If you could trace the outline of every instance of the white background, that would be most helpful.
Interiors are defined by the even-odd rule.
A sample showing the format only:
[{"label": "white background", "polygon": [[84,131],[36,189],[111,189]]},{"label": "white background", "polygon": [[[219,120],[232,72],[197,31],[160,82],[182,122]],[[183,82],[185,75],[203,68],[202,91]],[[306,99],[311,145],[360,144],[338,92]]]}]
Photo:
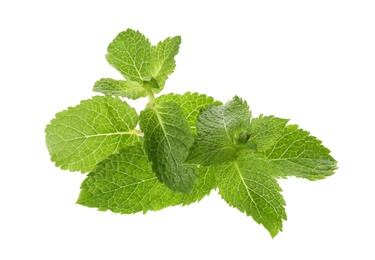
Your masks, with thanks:
[{"label": "white background", "polygon": [[[2,1],[0,5],[0,47],[1,109],[0,148],[1,152],[0,189],[0,259],[289,259],[375,259],[375,227],[374,112],[375,67],[375,1],[352,0],[276,1],[191,1]],[[168,36],[182,35],[182,41],[176,70],[167,83],[164,93],[194,91],[210,95],[224,102],[237,95],[247,100],[255,115],[263,114],[288,118],[321,139],[338,161],[339,171],[324,181],[314,182],[293,178],[280,181],[287,206],[288,221],[284,222],[284,231],[272,239],[264,228],[228,205],[214,192],[200,203],[185,207],[179,206],[145,214],[119,215],[108,212],[101,212],[75,204],[84,175],[60,170],[50,161],[44,138],[44,128],[57,112],[91,97],[93,82],[102,77],[119,78],[119,74],[104,59],[107,45],[119,32],[129,28],[140,30],[155,44]]]}]

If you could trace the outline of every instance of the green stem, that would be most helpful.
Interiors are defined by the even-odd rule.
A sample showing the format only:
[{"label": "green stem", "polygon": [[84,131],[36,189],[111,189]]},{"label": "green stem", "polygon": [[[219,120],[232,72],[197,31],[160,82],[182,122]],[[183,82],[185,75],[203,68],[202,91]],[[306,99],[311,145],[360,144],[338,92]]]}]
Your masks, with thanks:
[{"label": "green stem", "polygon": [[155,102],[155,98],[154,94],[151,89],[147,89],[147,94],[149,98],[149,105],[150,107],[154,107],[156,103]]}]

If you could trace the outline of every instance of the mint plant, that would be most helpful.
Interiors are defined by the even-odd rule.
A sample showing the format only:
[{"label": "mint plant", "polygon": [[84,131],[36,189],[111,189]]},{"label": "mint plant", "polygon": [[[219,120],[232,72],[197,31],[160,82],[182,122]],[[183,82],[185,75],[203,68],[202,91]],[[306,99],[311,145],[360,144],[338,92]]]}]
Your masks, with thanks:
[{"label": "mint plant", "polygon": [[[140,32],[129,29],[118,35],[108,46],[107,61],[122,74],[124,80],[103,78],[94,83],[93,91],[103,93],[83,101],[76,106],[58,113],[46,127],[46,143],[53,162],[62,169],[87,173],[87,177],[82,184],[77,203],[89,207],[125,214],[160,210],[169,206],[190,204],[199,201],[216,188],[224,200],[265,227],[273,238],[282,230],[282,222],[286,219],[285,204],[277,179],[292,176],[314,180],[323,179],[333,174],[336,168],[336,161],[318,139],[296,125],[288,125],[288,120],[271,116],[253,117],[246,101],[236,96],[224,104],[205,95],[196,93],[155,95],[162,91],[169,76],[175,69],[175,57],[179,51],[181,40],[179,36],[168,38],[154,46]],[[148,97],[148,105],[139,113],[127,103],[126,99],[137,99]]]}]

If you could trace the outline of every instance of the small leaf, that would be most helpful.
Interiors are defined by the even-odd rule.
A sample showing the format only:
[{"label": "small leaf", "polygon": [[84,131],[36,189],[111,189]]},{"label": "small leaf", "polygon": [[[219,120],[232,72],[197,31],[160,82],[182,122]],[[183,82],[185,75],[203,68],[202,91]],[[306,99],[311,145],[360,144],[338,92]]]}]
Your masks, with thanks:
[{"label": "small leaf", "polygon": [[95,170],[91,172],[82,184],[80,194],[77,203],[85,206],[98,208],[100,210],[110,210],[116,213],[129,214],[142,211],[144,213],[150,210],[154,211],[162,209],[169,206],[180,205],[187,205],[200,200],[205,196],[209,194],[212,189],[216,187],[215,182],[211,168],[200,168],[199,171],[197,184],[190,194],[178,193],[172,191],[164,184],[160,182],[152,171],[151,164],[148,160],[141,145],[125,147],[119,154],[113,154],[103,161],[99,163]]},{"label": "small leaf", "polygon": [[138,116],[135,110],[126,103],[117,98],[96,96],[91,99],[82,101],[75,107],[71,107],[64,111],[57,113],[55,118],[47,125],[45,130],[47,147],[51,156],[51,160],[63,169],[74,171],[88,172],[94,168],[96,164],[111,154],[132,143],[138,139],[136,130],[134,131],[138,121]]},{"label": "small leaf", "polygon": [[218,106],[213,106],[201,113],[198,119],[197,127],[198,131],[198,136],[191,149],[187,162],[192,163],[200,164],[204,166],[215,165],[232,161],[234,160],[236,155],[239,150],[244,148],[241,135],[244,131],[246,132],[250,125],[250,121],[251,113],[246,102],[242,101],[242,99],[236,97],[224,105]]},{"label": "small leaf", "polygon": [[152,76],[157,82],[159,88],[154,90],[155,93],[159,93],[162,90],[169,75],[173,73],[176,65],[174,58],[178,54],[179,48],[181,41],[181,36],[177,36],[172,38],[168,38],[163,41],[158,43],[157,46],[152,46],[152,65],[150,71]]},{"label": "small leaf", "polygon": [[159,96],[156,100],[159,104],[168,101],[172,101],[178,104],[181,108],[188,123],[193,134],[196,134],[196,127],[198,119],[198,116],[201,111],[206,109],[213,105],[221,105],[221,102],[215,100],[211,97],[207,96],[203,94],[188,92],[182,95],[178,94],[167,94]]},{"label": "small leaf", "polygon": [[121,80],[116,80],[109,78],[103,78],[95,82],[94,86],[93,91],[102,93],[106,95],[117,96],[124,97],[132,99],[138,99],[138,98],[147,96],[147,94],[146,90],[143,86],[143,85],[137,82]]},{"label": "small leaf", "polygon": [[229,164],[221,165],[216,167],[215,177],[218,184],[219,192],[224,200],[230,205],[251,216],[257,223],[261,224],[268,230],[272,237],[276,236],[279,231],[282,231],[282,221],[286,219],[285,207],[285,202],[280,193],[281,189],[276,181],[272,176],[272,166],[264,159],[256,156],[256,154],[249,150],[243,150],[238,155],[237,159]]},{"label": "small leaf", "polygon": [[274,145],[269,149],[264,152],[274,168],[274,176],[279,177],[295,176],[305,178],[311,180],[316,180],[323,179],[328,176],[332,175],[337,168],[337,161],[330,155],[330,151],[321,144],[322,142],[315,137],[311,136],[309,132],[299,129],[297,125],[289,125],[284,128],[280,137]]},{"label": "small leaf", "polygon": [[140,113],[140,125],[141,129],[144,134],[144,141],[145,149],[149,159],[152,163],[153,169],[160,181],[164,182],[167,186],[173,190],[188,193],[192,190],[197,180],[197,167],[193,165],[184,164],[190,148],[193,142],[193,137],[191,133],[187,122],[179,105],[173,102],[164,102],[155,106],[147,108]]},{"label": "small leaf", "polygon": [[129,29],[118,34],[112,42],[108,46],[106,58],[110,64],[120,72],[124,76],[126,80],[141,83],[150,79],[151,75],[150,71],[151,63],[151,53],[152,49],[151,44],[147,38],[142,34],[138,31]]}]

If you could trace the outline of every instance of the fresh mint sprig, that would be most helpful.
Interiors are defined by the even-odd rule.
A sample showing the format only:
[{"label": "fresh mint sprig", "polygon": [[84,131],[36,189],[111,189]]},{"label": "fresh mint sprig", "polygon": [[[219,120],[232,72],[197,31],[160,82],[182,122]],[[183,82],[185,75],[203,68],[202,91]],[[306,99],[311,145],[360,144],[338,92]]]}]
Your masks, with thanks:
[{"label": "fresh mint sprig", "polygon": [[[187,92],[183,95],[170,93],[156,97],[163,89],[168,78],[176,68],[175,57],[178,53],[181,40],[179,36],[168,38],[154,46],[140,32],[129,29],[117,35],[109,45],[106,57],[109,63],[123,75],[123,80],[103,78],[95,82],[93,90],[105,96],[95,96],[57,114],[46,127],[46,143],[52,160],[61,169],[89,173],[81,186],[81,190],[77,203],[85,206],[126,214],[159,210],[169,206],[190,204],[199,201],[215,188],[229,205],[252,217],[258,223],[263,225],[274,238],[282,230],[282,221],[286,220],[285,203],[276,179],[293,176],[314,180],[323,179],[333,174],[337,167],[337,163],[320,141],[295,125],[288,125],[288,120],[269,115],[253,118],[247,102],[236,96],[225,104],[203,94]],[[137,99],[148,96],[148,104],[140,114],[126,103],[126,98]]]}]

